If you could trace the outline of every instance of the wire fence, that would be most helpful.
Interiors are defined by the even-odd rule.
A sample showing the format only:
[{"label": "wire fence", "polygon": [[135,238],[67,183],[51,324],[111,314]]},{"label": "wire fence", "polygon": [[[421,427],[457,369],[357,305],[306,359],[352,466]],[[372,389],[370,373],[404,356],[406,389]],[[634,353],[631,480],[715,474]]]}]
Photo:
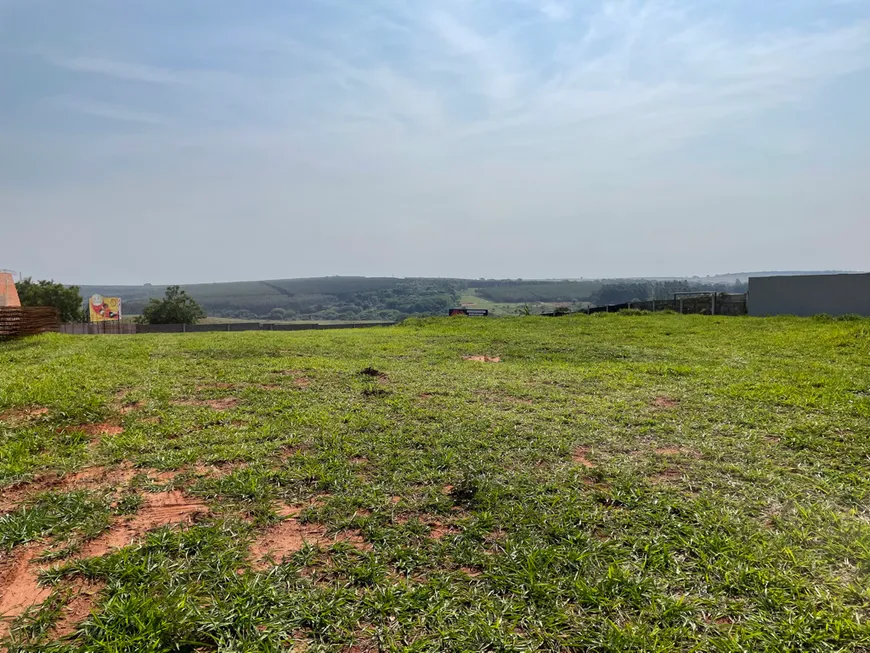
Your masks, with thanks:
[{"label": "wire fence", "polygon": [[594,307],[587,309],[587,313],[616,312],[621,310],[634,309],[654,312],[668,310],[683,314],[727,315],[735,316],[747,314],[747,295],[743,293],[676,293],[674,299],[663,299],[620,303]]}]

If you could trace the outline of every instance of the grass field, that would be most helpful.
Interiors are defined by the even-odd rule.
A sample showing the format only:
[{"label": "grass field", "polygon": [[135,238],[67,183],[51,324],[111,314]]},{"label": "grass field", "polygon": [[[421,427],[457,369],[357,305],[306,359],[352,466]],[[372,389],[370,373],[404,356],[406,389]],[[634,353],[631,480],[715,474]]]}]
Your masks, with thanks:
[{"label": "grass field", "polygon": [[359,331],[86,337],[51,336],[0,344],[0,608],[10,651],[152,652],[165,651],[864,651],[870,649],[870,521],[870,321],[602,314],[561,318],[441,319]]}]

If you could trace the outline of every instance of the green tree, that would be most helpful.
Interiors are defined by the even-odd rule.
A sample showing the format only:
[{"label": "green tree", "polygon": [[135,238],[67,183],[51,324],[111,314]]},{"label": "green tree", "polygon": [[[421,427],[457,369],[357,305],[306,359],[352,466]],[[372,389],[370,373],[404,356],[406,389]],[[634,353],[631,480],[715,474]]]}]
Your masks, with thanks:
[{"label": "green tree", "polygon": [[178,286],[169,286],[166,290],[164,300],[151,299],[143,310],[138,322],[144,324],[194,324],[206,316],[205,312],[199,304]]},{"label": "green tree", "polygon": [[78,286],[67,286],[63,284],[48,280],[33,281],[28,277],[15,284],[22,306],[32,307],[39,306],[50,306],[58,309],[62,321],[70,322],[81,321],[83,314],[83,300]]}]

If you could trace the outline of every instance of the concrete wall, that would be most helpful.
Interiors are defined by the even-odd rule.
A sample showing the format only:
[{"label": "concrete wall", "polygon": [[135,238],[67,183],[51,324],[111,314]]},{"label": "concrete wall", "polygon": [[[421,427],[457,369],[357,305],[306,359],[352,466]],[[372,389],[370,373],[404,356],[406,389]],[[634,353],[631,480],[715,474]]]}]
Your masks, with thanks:
[{"label": "concrete wall", "polygon": [[870,316],[870,274],[840,274],[830,275],[755,277],[749,279],[748,296],[748,311],[751,316],[786,315],[810,316],[824,313],[832,315],[855,314]]}]

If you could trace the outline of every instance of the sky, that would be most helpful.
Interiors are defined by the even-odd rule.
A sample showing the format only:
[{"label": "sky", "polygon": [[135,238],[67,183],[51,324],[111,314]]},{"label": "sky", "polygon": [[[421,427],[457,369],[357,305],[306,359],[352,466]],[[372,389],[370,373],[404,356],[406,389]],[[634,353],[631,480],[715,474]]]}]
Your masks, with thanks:
[{"label": "sky", "polygon": [[185,283],[333,275],[560,278],[699,275],[758,270],[870,270],[870,0],[186,0],[0,0],[0,267],[69,283]]}]

